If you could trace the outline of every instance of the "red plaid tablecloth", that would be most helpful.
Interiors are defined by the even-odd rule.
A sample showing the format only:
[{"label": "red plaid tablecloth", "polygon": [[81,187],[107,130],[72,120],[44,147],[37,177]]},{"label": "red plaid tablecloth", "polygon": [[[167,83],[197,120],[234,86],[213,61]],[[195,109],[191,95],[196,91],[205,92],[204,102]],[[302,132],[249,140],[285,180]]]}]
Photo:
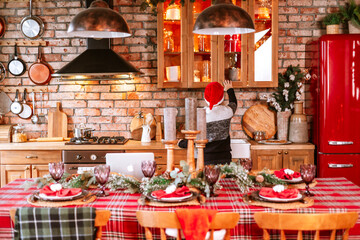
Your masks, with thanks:
[{"label": "red plaid tablecloth", "polygon": [[[232,239],[262,239],[262,230],[258,228],[253,218],[253,214],[258,211],[279,212],[306,213],[327,213],[355,211],[360,213],[360,187],[343,178],[325,178],[321,179],[317,179],[318,185],[310,190],[315,193],[315,203],[312,207],[289,210],[281,210],[252,206],[245,204],[242,200],[242,194],[233,180],[229,179],[221,179],[220,184],[224,187],[217,192],[220,196],[207,199],[207,202],[200,207],[207,208],[216,209],[221,212],[236,212],[240,213],[240,219],[238,225],[232,232]],[[175,207],[169,208],[139,206],[137,203],[140,194],[126,194],[119,191],[111,192],[109,197],[99,198],[94,202],[85,206],[89,206],[101,209],[106,209],[110,210],[112,214],[109,222],[103,233],[103,239],[145,239],[144,234],[144,229],[138,225],[135,214],[137,210],[166,211],[174,211]],[[11,239],[12,235],[12,225],[9,214],[9,209],[14,208],[32,206],[27,203],[26,199],[34,189],[24,190],[21,185],[26,181],[22,179],[18,179],[1,188],[0,189],[0,239]],[[356,225],[350,232],[350,239],[360,239],[360,218]]]}]

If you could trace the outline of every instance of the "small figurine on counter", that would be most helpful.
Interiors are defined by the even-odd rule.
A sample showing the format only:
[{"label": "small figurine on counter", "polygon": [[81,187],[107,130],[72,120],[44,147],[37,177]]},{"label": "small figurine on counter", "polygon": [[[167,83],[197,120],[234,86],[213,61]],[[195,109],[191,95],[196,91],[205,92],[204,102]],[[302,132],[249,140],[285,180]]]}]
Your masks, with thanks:
[{"label": "small figurine on counter", "polygon": [[[205,107],[206,111],[206,125],[208,142],[204,150],[204,161],[205,165],[222,164],[230,163],[232,159],[230,143],[230,122],[237,108],[237,101],[231,81],[225,80],[223,82],[224,88],[219,82],[210,82],[205,89],[204,96],[205,100],[209,107]],[[182,148],[187,148],[187,140],[180,140],[177,145]],[[224,98],[224,91],[226,91],[229,97],[229,105],[223,105]]]}]

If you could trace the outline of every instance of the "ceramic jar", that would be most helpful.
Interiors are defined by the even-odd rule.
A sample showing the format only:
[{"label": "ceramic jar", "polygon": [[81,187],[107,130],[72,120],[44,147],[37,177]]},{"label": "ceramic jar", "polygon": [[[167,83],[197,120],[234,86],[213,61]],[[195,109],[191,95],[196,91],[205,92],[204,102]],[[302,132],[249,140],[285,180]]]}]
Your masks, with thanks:
[{"label": "ceramic jar", "polygon": [[288,133],[289,122],[289,118],[291,114],[291,111],[284,111],[280,112],[277,112],[277,131],[278,139],[287,141]]},{"label": "ceramic jar", "polygon": [[296,143],[304,143],[308,142],[309,139],[308,134],[308,127],[306,115],[303,112],[303,102],[301,101],[295,101],[294,104],[294,114],[292,114],[290,119],[289,136],[289,141]]}]

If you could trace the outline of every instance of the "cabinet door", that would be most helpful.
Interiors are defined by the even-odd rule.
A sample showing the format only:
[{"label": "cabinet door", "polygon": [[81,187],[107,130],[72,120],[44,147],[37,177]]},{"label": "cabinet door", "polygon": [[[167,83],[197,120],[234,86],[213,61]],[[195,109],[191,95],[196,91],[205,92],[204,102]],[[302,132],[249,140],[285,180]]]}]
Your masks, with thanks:
[{"label": "cabinet door", "polygon": [[312,150],[283,150],[283,166],[284,168],[288,168],[297,171],[301,170],[300,169],[300,165],[305,164],[313,164],[314,162],[314,151]]},{"label": "cabinet door", "polygon": [[31,176],[31,174],[30,165],[2,165],[1,168],[1,186],[3,186],[10,182],[20,178],[30,178]]},{"label": "cabinet door", "polygon": [[253,19],[255,26],[255,33],[248,34],[246,39],[247,43],[248,56],[246,61],[248,69],[247,72],[247,80],[246,87],[276,87],[278,84],[278,0],[259,1],[253,0],[247,0],[248,5],[246,9]]},{"label": "cabinet door", "polygon": [[48,165],[32,165],[32,178],[44,177],[42,176],[47,175],[49,174],[49,169]]},{"label": "cabinet door", "polygon": [[253,170],[261,170],[265,168],[272,170],[281,169],[282,165],[282,151],[280,150],[251,150],[251,155],[253,163]]},{"label": "cabinet door", "polygon": [[61,160],[61,151],[51,150],[18,150],[14,151],[2,151],[0,152],[1,156],[1,163],[4,164],[46,164],[50,162],[60,162]]}]

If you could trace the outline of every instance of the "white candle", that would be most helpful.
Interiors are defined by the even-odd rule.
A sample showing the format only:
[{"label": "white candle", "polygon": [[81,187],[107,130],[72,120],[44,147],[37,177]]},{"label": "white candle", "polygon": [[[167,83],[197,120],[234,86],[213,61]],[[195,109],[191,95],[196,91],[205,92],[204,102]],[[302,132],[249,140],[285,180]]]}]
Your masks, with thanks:
[{"label": "white candle", "polygon": [[197,118],[196,114],[197,102],[196,98],[186,98],[185,101],[185,129],[188,130],[196,130],[196,126]]},{"label": "white candle", "polygon": [[200,132],[197,136],[197,140],[203,140],[207,139],[206,133],[207,135],[206,128],[206,110],[203,108],[197,108],[197,130],[201,131]]},{"label": "white candle", "polygon": [[164,129],[165,141],[171,141],[176,140],[176,121],[177,109],[175,108],[165,108],[164,111]]}]

